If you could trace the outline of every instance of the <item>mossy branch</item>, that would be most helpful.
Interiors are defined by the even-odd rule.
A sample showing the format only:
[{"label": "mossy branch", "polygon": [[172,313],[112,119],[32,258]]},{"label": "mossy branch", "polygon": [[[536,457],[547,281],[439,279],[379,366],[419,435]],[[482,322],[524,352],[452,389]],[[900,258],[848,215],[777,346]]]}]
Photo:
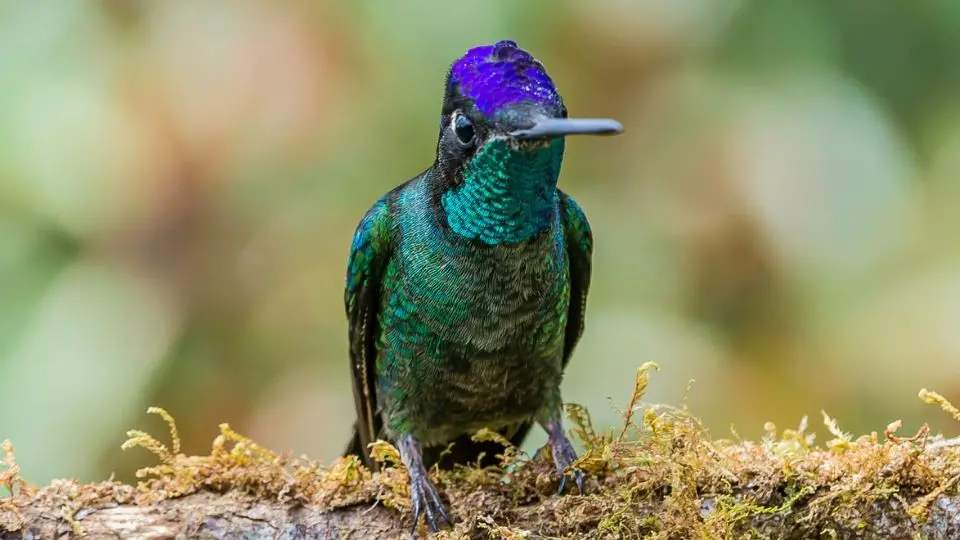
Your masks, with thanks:
[{"label": "mossy branch", "polygon": [[[595,431],[585,409],[571,405],[572,432],[587,447],[577,464],[592,475],[586,495],[555,496],[557,483],[548,452],[529,460],[515,447],[504,453],[502,468],[431,471],[457,522],[455,529],[438,535],[445,538],[960,538],[960,441],[931,435],[925,426],[915,436],[898,436],[899,422],[891,423],[883,433],[854,437],[842,431],[835,419],[822,412],[823,422],[831,438],[819,447],[804,418],[797,429],[778,430],[771,423],[760,442],[709,439],[698,420],[685,409],[641,403],[653,364],[641,366],[634,393],[623,411],[624,426],[605,434]],[[373,453],[385,465],[380,473],[372,473],[353,458],[342,458],[329,465],[274,453],[222,424],[208,456],[183,456],[174,419],[160,408],[149,409],[166,420],[172,441],[169,446],[142,431],[130,431],[124,449],[143,448],[156,455],[160,464],[138,471],[139,484],[132,487],[113,482],[85,485],[63,480],[36,490],[21,479],[9,442],[4,443],[0,483],[0,539],[70,537],[151,539],[189,537],[220,538],[407,538],[410,529],[407,478],[394,447],[378,441]],[[960,420],[958,410],[939,394],[923,390],[920,396]],[[491,438],[496,434],[484,431],[476,437]]]}]

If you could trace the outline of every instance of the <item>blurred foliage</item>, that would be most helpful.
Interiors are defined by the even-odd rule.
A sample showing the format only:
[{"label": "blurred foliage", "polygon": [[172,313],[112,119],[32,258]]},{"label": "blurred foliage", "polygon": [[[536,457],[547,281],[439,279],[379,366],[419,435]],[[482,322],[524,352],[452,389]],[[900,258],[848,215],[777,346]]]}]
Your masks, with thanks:
[{"label": "blurred foliage", "polygon": [[955,2],[757,0],[450,2],[154,2],[114,0],[63,4],[0,3],[0,277],[0,438],[12,438],[28,479],[128,477],[143,461],[119,451],[125,427],[138,423],[147,404],[162,405],[178,418],[185,453],[201,451],[218,424],[226,422],[268,446],[331,460],[344,446],[353,417],[341,287],[352,228],[375,197],[424,168],[432,160],[444,69],[468,47],[510,36],[546,63],[574,114],[617,117],[629,130],[619,138],[570,143],[561,184],[585,206],[596,235],[595,272],[586,334],[565,380],[565,398],[588,406],[598,426],[618,425],[607,398],[629,394],[636,366],[656,360],[664,371],[646,398],[653,402],[686,400],[718,437],[733,423],[744,437],[758,436],[766,420],[785,426],[825,408],[853,432],[880,430],[890,418],[952,430],[915,400],[919,387],[933,387],[955,402],[960,391],[960,256],[954,236],[960,221],[960,11]]}]

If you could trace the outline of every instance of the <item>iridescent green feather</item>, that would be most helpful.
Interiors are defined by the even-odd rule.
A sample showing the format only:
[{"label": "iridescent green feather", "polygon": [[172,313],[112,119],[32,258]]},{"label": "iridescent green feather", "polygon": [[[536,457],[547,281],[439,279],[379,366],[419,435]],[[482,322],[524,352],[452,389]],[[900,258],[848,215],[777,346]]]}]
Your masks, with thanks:
[{"label": "iridescent green feather", "polygon": [[390,209],[390,199],[395,195],[394,190],[376,202],[367,212],[357,227],[349,256],[345,287],[345,306],[348,317],[351,366],[357,417],[354,450],[364,455],[367,444],[376,440],[382,424],[378,410],[376,395],[374,361],[378,355],[373,340],[378,333],[376,323],[383,270],[387,263],[394,248],[393,221]]},{"label": "iridescent green feather", "polygon": [[507,139],[488,142],[464,168],[462,184],[443,194],[442,203],[450,228],[463,238],[476,239],[487,244],[516,244],[540,232],[553,221],[556,210],[556,193],[555,184],[560,172],[565,144],[563,139],[552,140],[539,150],[517,151]]},{"label": "iridescent green feather", "polygon": [[593,237],[591,228],[584,212],[572,197],[559,190],[560,204],[563,215],[563,228],[568,256],[571,288],[571,297],[564,352],[564,366],[568,363],[574,349],[584,330],[584,318],[591,277],[592,263]]},{"label": "iridescent green feather", "polygon": [[[590,279],[592,236],[588,221],[578,204],[561,190],[555,190],[552,226],[522,247],[490,246],[482,248],[440,229],[430,207],[428,174],[386,195],[369,210],[357,228],[348,265],[345,298],[350,324],[351,357],[356,388],[359,448],[387,434],[414,432],[427,443],[451,439],[459,431],[492,422],[504,426],[518,443],[524,436],[536,412],[523,406],[525,397],[542,404],[560,401],[559,386],[562,373],[583,330],[583,316]],[[509,391],[503,392],[499,383],[509,372],[511,381]],[[382,409],[390,410],[388,425],[383,426]],[[489,352],[490,362],[482,359]]]}]

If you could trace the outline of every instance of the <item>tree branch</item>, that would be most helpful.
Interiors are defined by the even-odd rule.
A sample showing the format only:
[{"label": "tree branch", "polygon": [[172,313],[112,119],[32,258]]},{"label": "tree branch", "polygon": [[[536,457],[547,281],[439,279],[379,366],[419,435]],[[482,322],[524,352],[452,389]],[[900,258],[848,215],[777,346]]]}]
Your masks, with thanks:
[{"label": "tree branch", "polygon": [[180,538],[246,538],[285,539],[328,538],[390,538],[411,534],[400,515],[379,506],[368,508],[354,507],[327,511],[268,501],[258,501],[254,497],[236,494],[197,493],[189,496],[148,505],[110,503],[78,510],[68,522],[60,508],[43,501],[29,502],[21,508],[26,521],[18,531],[3,530],[2,540],[59,538],[83,535],[90,539],[107,539],[154,540]]},{"label": "tree branch", "polygon": [[[0,527],[0,538],[7,540],[83,537],[93,539],[154,540],[180,538],[306,539],[311,538],[404,538],[410,535],[411,523],[408,515],[386,509],[382,505],[345,507],[327,511],[295,504],[259,500],[255,497],[236,493],[218,494],[205,492],[145,505],[104,502],[76,510],[72,516],[64,512],[63,499],[42,493],[34,498],[18,500],[17,507],[24,520],[19,528]],[[924,539],[960,538],[960,496],[940,494],[932,503],[928,519],[922,525],[908,515],[910,502],[892,497],[859,507],[852,514],[845,508],[842,517],[832,517],[831,508],[820,509],[812,520],[808,508],[799,504],[789,511],[755,515],[730,531],[731,536],[752,531],[755,538],[806,538],[829,537],[831,530],[836,538],[913,538],[919,533]],[[458,514],[457,532],[472,537],[485,534],[497,538],[525,531],[551,537],[593,538],[598,520],[589,518],[572,526],[563,526],[548,517],[560,513],[590,516],[592,503],[577,496],[549,498],[513,511],[487,516]],[[661,503],[636,506],[638,521],[657,521]],[[718,505],[715,497],[705,497],[700,502],[702,519],[706,520]],[[460,500],[451,505],[457,509],[472,508],[476,500]],[[637,537],[645,531],[622,531],[621,538]],[[489,494],[480,493],[470,497],[481,500]]]},{"label": "tree branch", "polygon": [[[783,538],[960,538],[960,441],[931,435],[925,425],[912,437],[897,436],[900,422],[891,423],[881,436],[875,433],[853,439],[823,412],[823,422],[831,438],[818,447],[805,418],[797,429],[778,431],[770,424],[761,442],[713,440],[688,411],[659,405],[638,405],[647,380],[644,366],[638,374],[636,389],[624,415],[625,428],[600,435],[593,430],[586,410],[571,405],[572,433],[586,448],[576,465],[590,475],[585,494],[556,495],[558,480],[549,454],[522,461],[516,448],[507,448],[500,469],[467,467],[431,473],[456,523],[445,538]],[[173,441],[169,448],[145,432],[131,431],[124,448],[145,448],[159,457],[160,465],[137,471],[141,480],[135,487],[112,482],[83,485],[64,480],[36,490],[21,480],[10,443],[0,445],[0,540],[71,537],[148,539],[175,538],[401,538],[411,531],[408,479],[395,448],[381,441],[372,445],[373,456],[385,466],[374,474],[353,457],[339,459],[329,466],[273,453],[222,424],[208,456],[183,456],[173,419],[162,409],[149,409],[167,420]],[[924,391],[920,397],[960,419],[960,412],[938,394]],[[484,430],[477,438],[498,436]]]}]

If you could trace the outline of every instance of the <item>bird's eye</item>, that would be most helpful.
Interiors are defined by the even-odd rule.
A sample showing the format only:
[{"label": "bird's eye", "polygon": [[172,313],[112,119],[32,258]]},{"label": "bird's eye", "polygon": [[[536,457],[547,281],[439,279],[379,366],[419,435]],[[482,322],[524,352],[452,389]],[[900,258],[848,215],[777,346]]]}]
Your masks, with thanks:
[{"label": "bird's eye", "polygon": [[454,119],[454,131],[459,144],[464,148],[472,146],[475,141],[475,131],[472,121],[467,117],[461,114],[457,114]]}]

